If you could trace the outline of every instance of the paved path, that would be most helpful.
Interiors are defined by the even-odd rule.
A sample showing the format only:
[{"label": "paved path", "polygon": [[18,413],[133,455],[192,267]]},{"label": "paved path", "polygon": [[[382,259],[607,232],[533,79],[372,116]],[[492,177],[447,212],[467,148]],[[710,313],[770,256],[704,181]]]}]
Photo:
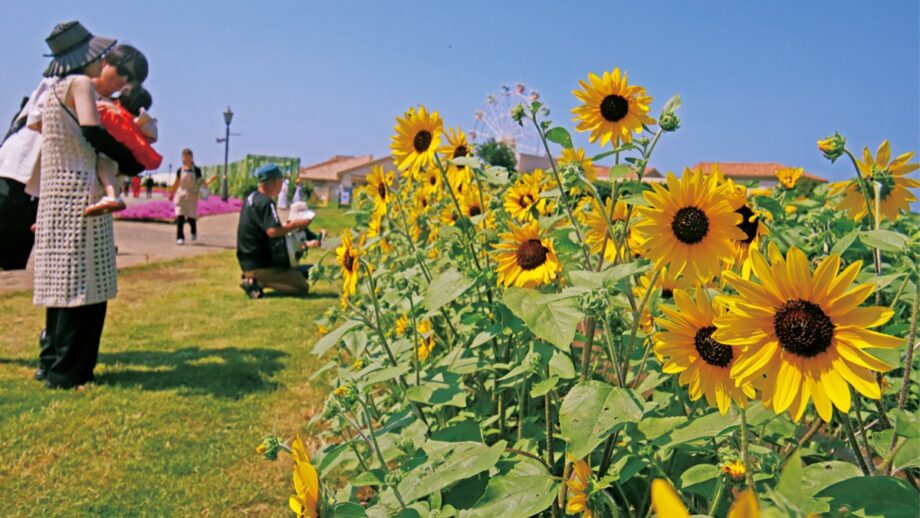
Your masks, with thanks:
[{"label": "paved path", "polygon": [[[188,227],[186,227],[186,244],[181,246],[176,244],[176,227],[172,224],[125,221],[116,220],[114,226],[116,246],[118,250],[117,265],[119,269],[127,267],[227,250],[235,249],[238,213],[204,217],[198,221],[198,240],[193,243],[189,241]],[[27,270],[0,272],[0,291],[32,289],[33,279],[33,266],[31,258]]]}]

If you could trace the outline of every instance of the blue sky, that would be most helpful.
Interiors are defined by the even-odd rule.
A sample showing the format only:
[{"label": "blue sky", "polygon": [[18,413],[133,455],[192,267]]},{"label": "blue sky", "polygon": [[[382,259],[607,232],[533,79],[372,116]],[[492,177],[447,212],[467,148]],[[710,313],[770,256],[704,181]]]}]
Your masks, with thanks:
[{"label": "blue sky", "polygon": [[[151,74],[147,84],[154,97],[153,113],[160,119],[160,151],[175,165],[184,146],[194,148],[199,164],[222,161],[223,109],[229,104],[236,114],[232,129],[243,135],[232,140],[231,159],[250,153],[300,156],[306,165],[334,154],[386,154],[395,116],[417,102],[441,112],[448,124],[469,127],[486,94],[520,81],[540,91],[556,122],[573,129],[569,110],[577,104],[570,92],[588,73],[623,68],[654,97],[653,113],[675,92],[683,96],[682,129],[661,142],[651,165],[675,171],[699,161],[778,161],[836,179],[853,173],[843,160],[831,166],[815,149],[815,140],[838,129],[855,150],[890,138],[894,153],[917,149],[920,138],[920,11],[917,0],[813,2],[774,1],[572,2],[296,1],[228,2],[206,1],[109,2],[44,0],[40,2],[4,2],[0,24],[4,71],[0,87],[0,117],[9,121],[19,98],[32,90],[46,64],[44,38],[57,22],[78,18],[92,31],[138,46],[151,60]],[[588,145],[582,133],[576,143]]]}]

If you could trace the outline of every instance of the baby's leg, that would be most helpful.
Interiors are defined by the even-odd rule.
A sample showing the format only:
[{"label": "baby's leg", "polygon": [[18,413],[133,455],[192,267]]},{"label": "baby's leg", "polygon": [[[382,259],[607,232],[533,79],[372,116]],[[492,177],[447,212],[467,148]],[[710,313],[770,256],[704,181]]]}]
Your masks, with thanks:
[{"label": "baby's leg", "polygon": [[118,194],[117,171],[117,164],[106,156],[99,155],[97,161],[97,176],[104,189],[104,197],[98,202],[87,207],[84,212],[86,216],[95,216],[124,210],[127,206]]}]

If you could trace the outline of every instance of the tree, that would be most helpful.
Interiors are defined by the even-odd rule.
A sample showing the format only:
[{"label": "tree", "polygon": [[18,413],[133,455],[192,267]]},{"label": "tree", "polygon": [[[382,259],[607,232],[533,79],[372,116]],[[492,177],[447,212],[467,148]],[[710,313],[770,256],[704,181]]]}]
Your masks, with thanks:
[{"label": "tree", "polygon": [[477,147],[476,152],[479,158],[490,165],[504,167],[510,172],[515,172],[517,163],[514,151],[506,144],[491,139]]}]

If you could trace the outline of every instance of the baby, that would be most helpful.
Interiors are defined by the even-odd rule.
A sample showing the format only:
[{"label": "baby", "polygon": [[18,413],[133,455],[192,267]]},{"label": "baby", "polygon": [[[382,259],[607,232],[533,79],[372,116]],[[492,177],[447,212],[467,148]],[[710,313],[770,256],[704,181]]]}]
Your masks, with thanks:
[{"label": "baby", "polygon": [[[157,153],[150,144],[157,140],[156,120],[146,112],[152,104],[152,98],[149,92],[138,84],[130,84],[123,88],[114,103],[102,101],[97,104],[101,125],[113,138],[127,147],[142,170],[153,170],[159,168],[163,157]],[[118,183],[116,177],[119,166],[113,161],[101,156],[97,163],[97,175],[104,189],[104,196],[96,203],[89,206],[84,212],[86,216],[95,216],[124,210],[127,206],[118,193]]]}]

